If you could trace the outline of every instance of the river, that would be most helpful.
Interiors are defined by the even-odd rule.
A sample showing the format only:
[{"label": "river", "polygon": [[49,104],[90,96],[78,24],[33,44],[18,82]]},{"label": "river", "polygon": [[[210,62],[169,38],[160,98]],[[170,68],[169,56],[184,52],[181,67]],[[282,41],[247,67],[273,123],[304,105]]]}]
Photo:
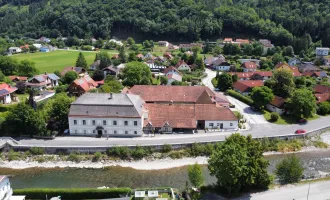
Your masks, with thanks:
[{"label": "river", "polygon": [[[136,170],[131,168],[117,167],[109,167],[105,169],[89,169],[67,168],[33,168],[17,170],[0,168],[0,174],[5,175],[12,175],[11,182],[13,188],[40,188],[44,187],[51,188],[80,188],[89,187],[93,188],[102,186],[115,187],[129,187],[133,188],[167,186],[178,188],[184,187],[186,182],[188,179],[187,166],[161,170]],[[298,153],[296,155],[302,160],[306,175],[316,175],[320,172],[330,173],[330,150],[324,151],[314,151]],[[286,155],[281,154],[266,156],[266,159],[270,161],[269,172],[273,172],[277,162],[284,158]],[[206,165],[202,166],[205,180],[205,184],[210,184],[215,183],[216,179],[210,175]]]}]

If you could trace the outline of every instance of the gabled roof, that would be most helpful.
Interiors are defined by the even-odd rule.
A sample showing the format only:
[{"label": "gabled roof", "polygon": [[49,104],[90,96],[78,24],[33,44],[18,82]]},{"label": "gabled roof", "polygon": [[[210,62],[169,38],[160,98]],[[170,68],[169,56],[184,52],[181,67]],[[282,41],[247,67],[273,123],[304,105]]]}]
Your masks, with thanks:
[{"label": "gabled roof", "polygon": [[236,39],[236,42],[245,44],[249,44],[251,42],[247,39]]},{"label": "gabled roof", "polygon": [[61,73],[62,77],[64,75],[69,71],[73,71],[79,74],[82,73],[86,72],[85,71],[85,69],[81,67],[66,67],[66,69],[65,67]]},{"label": "gabled roof", "polygon": [[[173,102],[196,103],[212,103],[211,97],[215,95],[208,87],[202,86],[181,86],[151,85],[135,85],[129,90],[133,94],[140,95],[143,100],[147,102]],[[206,95],[209,98],[205,98]]]},{"label": "gabled roof", "polygon": [[243,80],[245,81],[240,81],[236,82],[233,84],[233,88],[234,88],[242,92],[246,92],[247,90],[252,88],[255,87],[259,87],[264,85],[263,82],[264,81],[258,80]]},{"label": "gabled roof", "polygon": [[87,76],[84,77],[79,79],[77,79],[71,84],[73,84],[80,87],[80,88],[86,92],[98,86],[98,85],[91,77]]},{"label": "gabled roof", "polygon": [[16,76],[12,75],[14,76],[8,76],[8,78],[12,81],[16,80],[19,81],[25,81],[29,78],[25,76]]},{"label": "gabled roof", "polygon": [[232,42],[234,40],[231,38],[224,38],[223,42]]},{"label": "gabled roof", "polygon": [[242,65],[243,68],[250,69],[257,69],[257,66],[255,62],[244,62]]},{"label": "gabled roof", "polygon": [[187,65],[187,62],[186,64],[184,60],[180,60],[175,66],[177,68],[181,66],[182,65]]},{"label": "gabled roof", "polygon": [[3,84],[0,84],[0,96],[3,96],[14,92],[18,89],[17,88],[5,83],[1,83]]},{"label": "gabled roof", "polygon": [[59,80],[60,78],[56,75],[53,73],[49,74],[47,74],[48,78],[50,78],[52,80]]},{"label": "gabled roof", "polygon": [[284,104],[286,100],[283,98],[278,96],[274,96],[274,99],[269,103],[272,105],[276,107],[281,108]]},{"label": "gabled roof", "polygon": [[315,98],[316,96],[317,102],[317,103],[326,102],[324,101],[330,100],[330,92],[328,93],[318,94],[314,94]]},{"label": "gabled roof", "polygon": [[249,78],[255,73],[251,72],[230,72],[228,73],[232,75],[236,74],[238,78]]},{"label": "gabled roof", "polygon": [[171,67],[167,67],[164,71],[164,74],[166,74],[170,71],[174,70],[175,71],[181,75],[183,74],[181,72],[177,70],[178,69],[172,66],[169,66]]},{"label": "gabled roof", "polygon": [[101,70],[104,71],[112,71],[116,73],[117,73],[120,71],[117,69],[112,65],[107,67]]},{"label": "gabled roof", "polygon": [[218,66],[222,64],[222,63],[226,63],[226,64],[230,65],[230,64],[226,62],[225,58],[218,58],[214,60],[213,61],[211,64],[213,66]]},{"label": "gabled roof", "polygon": [[305,64],[301,64],[299,67],[299,71],[303,72],[310,71],[321,71],[319,70],[321,69],[316,66],[310,63],[303,63]]},{"label": "gabled roof", "polygon": [[182,76],[174,73],[172,74],[170,74],[166,77],[169,79],[173,79],[177,81],[182,81]]},{"label": "gabled roof", "polygon": [[292,75],[296,77],[301,76],[301,74],[298,69],[297,67],[291,66],[290,66],[286,63],[278,63],[275,67],[275,69],[279,70],[282,69],[288,70],[292,72]]},{"label": "gabled roof", "polygon": [[252,74],[257,74],[263,77],[271,77],[273,75],[272,71],[256,71]]},{"label": "gabled roof", "polygon": [[91,67],[98,67],[100,64],[100,60],[97,60],[91,64]]},{"label": "gabled roof", "polygon": [[324,93],[329,93],[330,91],[330,87],[328,86],[320,85],[316,85],[314,88],[314,92],[317,93],[323,94]]},{"label": "gabled roof", "polygon": [[143,54],[137,54],[136,56],[137,58],[141,58],[142,59],[144,57]]}]

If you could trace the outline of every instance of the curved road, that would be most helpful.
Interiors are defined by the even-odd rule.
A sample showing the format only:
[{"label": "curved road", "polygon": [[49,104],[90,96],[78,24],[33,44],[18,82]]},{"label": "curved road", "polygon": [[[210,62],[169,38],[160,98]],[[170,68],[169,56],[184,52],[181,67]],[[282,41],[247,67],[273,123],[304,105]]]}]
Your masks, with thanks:
[{"label": "curved road", "polygon": [[[58,137],[53,140],[21,139],[19,142],[23,145],[50,146],[57,146],[62,147],[66,146],[77,147],[91,146],[98,147],[104,147],[118,145],[146,145],[179,144],[201,142],[222,141],[233,132],[220,132],[206,133],[202,132],[194,135],[157,135],[153,137],[125,138],[108,138],[110,139],[102,138],[76,137]],[[271,137],[282,135],[292,135],[298,129],[304,129],[308,131],[316,130],[325,126],[330,125],[330,116],[324,117],[320,117],[319,119],[311,121],[304,125],[277,125],[266,122],[262,115],[256,112],[254,112],[245,104],[237,100],[232,100],[229,96],[229,100],[236,105],[237,110],[244,114],[244,115],[250,123],[251,128],[247,131],[241,132],[241,134],[246,135],[251,134],[254,138]],[[202,82],[213,90],[213,86],[211,82],[212,78],[216,76],[216,72],[207,69],[208,76]]]}]

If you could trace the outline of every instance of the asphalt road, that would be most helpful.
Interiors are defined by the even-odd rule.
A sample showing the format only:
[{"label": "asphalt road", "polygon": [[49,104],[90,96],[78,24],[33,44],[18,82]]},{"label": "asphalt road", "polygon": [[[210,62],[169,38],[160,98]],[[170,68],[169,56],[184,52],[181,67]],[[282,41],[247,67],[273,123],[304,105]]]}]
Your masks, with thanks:
[{"label": "asphalt road", "polygon": [[[312,200],[329,200],[330,198],[330,181],[321,181],[323,182],[311,183],[309,189],[309,184],[300,185],[296,186],[285,186],[285,187],[273,190],[269,190],[265,192],[259,193],[255,193],[251,194],[249,198],[245,198],[247,199],[254,200],[307,200],[305,199]],[[308,192],[309,190],[309,194],[308,196]],[[243,197],[242,200],[244,199]]]},{"label": "asphalt road", "polygon": [[[179,144],[201,142],[222,141],[233,132],[219,132],[205,133],[201,130],[198,134],[190,135],[157,135],[153,137],[125,138],[108,138],[110,139],[102,138],[76,137],[58,137],[53,140],[21,139],[19,142],[23,145],[50,146],[57,146],[61,147],[68,146],[79,147],[90,146],[102,147],[118,145],[142,145],[175,144]],[[277,125],[266,122],[262,115],[254,112],[250,110],[247,105],[237,100],[232,102],[237,106],[237,110],[241,109],[243,114],[250,121],[250,130],[241,132],[242,135],[246,135],[250,134],[254,137],[258,138],[285,135],[292,135],[298,129],[303,129],[307,131],[315,130],[330,125],[330,116],[320,118],[316,120],[310,121],[306,124],[302,125],[294,124],[296,125]],[[207,69],[206,72],[210,75],[204,79],[203,83],[213,89],[211,81],[216,74],[217,73]]]}]

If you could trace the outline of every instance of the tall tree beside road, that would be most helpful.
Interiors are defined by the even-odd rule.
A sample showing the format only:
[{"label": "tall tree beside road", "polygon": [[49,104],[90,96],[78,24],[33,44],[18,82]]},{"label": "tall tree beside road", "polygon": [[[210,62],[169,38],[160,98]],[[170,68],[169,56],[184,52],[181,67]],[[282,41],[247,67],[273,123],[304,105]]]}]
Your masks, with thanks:
[{"label": "tall tree beside road", "polygon": [[217,88],[221,90],[222,91],[224,91],[230,88],[230,86],[231,88],[233,83],[232,78],[232,76],[228,73],[225,72],[219,75],[217,80],[218,82],[217,81],[218,85]]},{"label": "tall tree beside road", "polygon": [[188,168],[188,173],[189,179],[192,185],[197,188],[201,187],[203,184],[204,180],[202,172],[202,170],[201,166],[196,163],[194,165],[190,165]]},{"label": "tall tree beside road", "polygon": [[289,101],[289,104],[291,107],[294,115],[299,118],[303,117],[305,118],[312,117],[315,112],[316,108],[316,101],[315,97],[311,91],[307,89],[303,88],[301,89],[299,89],[295,90],[292,96],[291,101]]},{"label": "tall tree beside road", "polygon": [[242,190],[245,189],[267,188],[272,181],[272,177],[268,174],[267,169],[269,164],[267,160],[264,159],[262,146],[260,142],[261,141],[253,140],[251,135],[247,136],[241,136],[238,132],[228,137],[222,145],[210,156],[208,167],[212,176],[216,177],[219,186],[227,190],[229,196],[236,194]]},{"label": "tall tree beside road", "polygon": [[283,69],[279,69],[274,72],[273,76],[272,80],[273,79],[275,83],[272,89],[273,89],[275,95],[280,96],[284,98],[290,97],[292,95],[292,91],[293,93],[295,87],[294,78],[291,71]]},{"label": "tall tree beside road", "polygon": [[263,86],[259,87],[254,87],[252,90],[251,97],[254,102],[254,106],[258,109],[261,109],[273,100],[274,96],[272,90],[266,86]]},{"label": "tall tree beside road", "polygon": [[81,67],[85,69],[86,70],[88,70],[88,66],[83,54],[81,53],[83,52],[80,52],[76,61],[76,65],[74,66],[79,67]]},{"label": "tall tree beside road", "polygon": [[151,80],[152,78],[150,69],[146,64],[135,61],[136,62],[131,62],[126,64],[126,66],[123,70],[123,85],[125,86],[129,86],[131,87],[135,85],[149,85],[151,84]]},{"label": "tall tree beside road", "polygon": [[295,183],[299,181],[302,177],[304,169],[299,158],[298,159],[295,155],[291,155],[279,162],[276,166],[275,174],[279,179],[281,183]]}]

